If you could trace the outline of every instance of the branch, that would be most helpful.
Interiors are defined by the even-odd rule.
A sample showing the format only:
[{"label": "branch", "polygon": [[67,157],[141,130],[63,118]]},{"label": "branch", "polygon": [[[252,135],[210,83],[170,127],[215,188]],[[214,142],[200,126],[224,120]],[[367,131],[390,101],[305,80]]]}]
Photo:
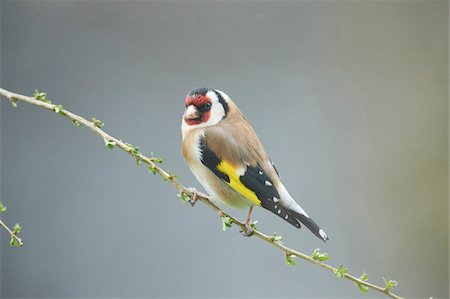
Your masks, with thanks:
[{"label": "branch", "polygon": [[[18,224],[14,225],[13,229],[10,229],[0,218],[0,226],[2,227],[9,233],[10,237],[10,245],[14,247],[18,247],[23,246],[23,242],[22,242],[21,238],[18,237],[18,235],[21,231],[22,227]],[[0,214],[4,213],[7,209],[5,205],[1,202],[0,203]]]},{"label": "branch", "polygon": [[[192,188],[187,188],[178,182],[175,175],[161,168],[158,164],[162,163],[162,159],[144,156],[137,147],[122,141],[110,135],[101,129],[104,123],[94,118],[88,120],[80,116],[65,109],[60,105],[56,105],[47,99],[47,93],[35,91],[34,97],[26,96],[10,92],[4,89],[0,88],[0,94],[9,100],[14,107],[17,107],[17,102],[23,102],[43,108],[57,113],[71,120],[74,125],[79,126],[85,126],[97,134],[104,141],[106,146],[111,149],[117,146],[124,151],[133,156],[139,166],[141,162],[146,164],[151,172],[159,175],[166,181],[170,182],[177,189],[183,202],[190,201],[192,205],[197,201],[204,203],[221,217],[225,229],[233,224],[239,227],[242,231],[246,231],[246,225],[234,217],[224,212],[209,200],[209,196],[205,194],[197,192]],[[391,288],[396,287],[398,283],[393,280],[387,281],[383,278],[385,284],[384,288],[368,282],[368,275],[364,273],[358,278],[348,273],[346,269],[342,264],[337,268],[322,262],[328,260],[328,255],[325,253],[320,253],[317,248],[311,256],[300,252],[283,245],[281,241],[282,237],[275,234],[271,236],[264,234],[256,229],[255,222],[252,226],[254,230],[253,236],[265,241],[283,252],[287,265],[295,265],[294,257],[297,257],[321,267],[333,273],[339,278],[344,278],[356,284],[362,292],[367,293],[369,288],[395,299],[401,299],[403,298],[391,292]],[[7,229],[12,234],[11,230]]]}]

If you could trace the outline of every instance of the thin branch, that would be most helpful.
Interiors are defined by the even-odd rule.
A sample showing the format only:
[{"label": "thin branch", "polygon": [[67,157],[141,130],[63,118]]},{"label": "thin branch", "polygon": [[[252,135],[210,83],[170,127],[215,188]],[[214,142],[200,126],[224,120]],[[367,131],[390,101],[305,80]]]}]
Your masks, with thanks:
[{"label": "thin branch", "polygon": [[[9,233],[10,237],[10,245],[16,247],[23,246],[23,242],[22,242],[21,238],[18,237],[18,233],[21,231],[21,227],[17,224],[11,230],[0,218],[0,227],[2,227]],[[0,214],[4,212],[6,209],[6,207],[0,201]]]},{"label": "thin branch", "polygon": [[[227,217],[243,231],[247,230],[245,224],[234,217],[226,213],[210,201],[208,195],[194,191],[195,189],[186,187],[179,183],[174,175],[166,171],[156,164],[162,161],[157,158],[151,158],[143,155],[137,148],[110,135],[100,128],[103,124],[99,121],[95,119],[88,120],[63,108],[62,106],[53,104],[46,98],[46,94],[36,92],[34,97],[26,96],[8,91],[4,89],[0,88],[0,95],[6,97],[15,107],[18,101],[23,102],[43,108],[60,114],[71,120],[74,124],[84,126],[95,132],[99,137],[103,139],[106,145],[111,148],[117,146],[134,157],[138,163],[142,162],[148,165],[149,169],[154,173],[159,174],[162,178],[175,186],[179,191],[182,197],[189,197],[196,200],[203,202],[221,217]],[[265,241],[283,252],[287,259],[294,256],[319,266],[335,274],[339,277],[344,278],[353,282],[358,286],[372,289],[395,299],[403,299],[389,290],[397,282],[391,281],[393,285],[389,286],[381,287],[347,273],[346,271],[340,271],[341,267],[337,268],[322,262],[312,256],[297,251],[282,244],[277,238],[265,234],[254,228],[253,236]]]}]

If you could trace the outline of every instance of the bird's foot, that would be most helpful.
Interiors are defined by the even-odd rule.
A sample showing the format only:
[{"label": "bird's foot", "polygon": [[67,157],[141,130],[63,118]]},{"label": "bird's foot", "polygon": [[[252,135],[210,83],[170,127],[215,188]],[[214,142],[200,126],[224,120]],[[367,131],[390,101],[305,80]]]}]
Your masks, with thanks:
[{"label": "bird's foot", "polygon": [[241,229],[240,232],[244,235],[242,236],[248,237],[252,236],[254,234],[254,230],[250,225],[249,223],[245,223],[245,228]]},{"label": "bird's foot", "polygon": [[192,207],[194,206],[198,199],[198,192],[195,188],[191,187],[187,189],[192,193],[191,199],[190,197],[189,203],[190,203]]}]

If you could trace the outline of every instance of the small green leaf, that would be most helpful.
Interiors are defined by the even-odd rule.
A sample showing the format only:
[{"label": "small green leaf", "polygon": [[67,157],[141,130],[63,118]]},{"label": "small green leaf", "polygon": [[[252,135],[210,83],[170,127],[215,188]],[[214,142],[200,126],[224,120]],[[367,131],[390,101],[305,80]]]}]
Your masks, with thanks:
[{"label": "small green leaf", "polygon": [[398,282],[394,280],[391,280],[387,281],[384,277],[382,278],[385,284],[385,288],[386,290],[390,290],[391,288],[396,287],[398,286]]},{"label": "small green leaf", "polygon": [[320,249],[318,248],[316,248],[313,252],[312,258],[315,260],[320,261],[325,261],[329,259],[328,253],[320,253]]},{"label": "small green leaf", "polygon": [[56,105],[53,110],[55,111],[53,112],[60,114],[64,116],[65,114],[64,110],[62,105]]},{"label": "small green leaf", "polygon": [[0,213],[2,213],[6,211],[7,209],[7,208],[1,201],[0,204]]},{"label": "small green leaf", "polygon": [[151,166],[148,166],[148,170],[150,174],[151,173],[155,175],[157,172],[155,168]]},{"label": "small green leaf", "polygon": [[21,243],[15,238],[11,236],[11,238],[9,244],[14,247],[20,247],[21,245]]},{"label": "small green leaf", "polygon": [[233,223],[233,219],[228,216],[221,216],[222,223],[222,227],[223,231],[226,231],[226,229],[231,227]]},{"label": "small green leaf", "polygon": [[17,108],[17,99],[11,98],[9,100],[11,104],[14,108]]},{"label": "small green leaf", "polygon": [[136,166],[140,166],[141,164],[141,160],[136,158]]},{"label": "small green leaf", "polygon": [[189,201],[191,197],[186,193],[181,191],[178,195],[183,203],[185,203]]},{"label": "small green leaf", "polygon": [[104,139],[105,145],[107,148],[112,149],[114,148],[117,143],[115,141],[111,140]]},{"label": "small green leaf", "polygon": [[72,119],[72,124],[77,127],[81,126],[81,124],[78,120],[74,119],[73,121]]},{"label": "small green leaf", "polygon": [[283,243],[282,240],[283,236],[282,238],[282,235],[278,235],[277,233],[273,233],[273,234],[270,239],[271,242],[276,243],[280,245]]},{"label": "small green leaf", "polygon": [[19,224],[15,224],[13,228],[13,234],[17,235],[18,234],[21,232],[22,228]]},{"label": "small green leaf", "polygon": [[357,285],[359,289],[362,293],[368,293],[369,289],[368,287],[360,284],[357,284]]},{"label": "small green leaf", "polygon": [[164,179],[163,177],[164,181],[173,181],[177,179],[178,178],[180,177],[177,174],[169,172],[169,177],[167,178],[164,177]]},{"label": "small green leaf", "polygon": [[35,88],[34,96],[36,100],[46,102],[46,103],[50,103],[52,102],[48,99],[47,98],[47,93],[45,92],[40,92],[36,89]]},{"label": "small green leaf", "polygon": [[[364,293],[368,293],[369,288],[367,286],[356,283],[355,283],[358,287],[361,292]],[[365,281],[369,280],[368,279],[368,276],[366,272],[364,271],[360,277],[360,280]]]},{"label": "small green leaf", "polygon": [[36,100],[40,100],[40,101],[46,98],[47,94],[46,92],[40,92],[36,89],[35,88],[34,95],[34,96]]},{"label": "small green leaf", "polygon": [[139,153],[140,155],[139,147],[135,147],[132,145],[128,143],[125,145],[128,145],[130,148],[129,153],[130,151],[130,154],[136,157]]},{"label": "small green leaf", "polygon": [[347,272],[349,270],[341,264],[340,264],[338,268],[338,269],[335,270],[334,273],[338,278],[343,278]]},{"label": "small green leaf", "polygon": [[255,225],[259,222],[256,220],[254,221],[251,223],[250,222],[250,227],[254,230],[258,230],[257,226]]},{"label": "small green leaf", "polygon": [[91,120],[96,127],[100,128],[104,126],[104,123],[101,121],[95,118],[91,118]]},{"label": "small green leaf", "polygon": [[162,164],[163,162],[164,161],[160,158],[152,158],[151,160],[156,163]]},{"label": "small green leaf", "polygon": [[286,265],[295,266],[296,264],[295,260],[294,259],[296,256],[289,254],[285,254],[285,263]]}]

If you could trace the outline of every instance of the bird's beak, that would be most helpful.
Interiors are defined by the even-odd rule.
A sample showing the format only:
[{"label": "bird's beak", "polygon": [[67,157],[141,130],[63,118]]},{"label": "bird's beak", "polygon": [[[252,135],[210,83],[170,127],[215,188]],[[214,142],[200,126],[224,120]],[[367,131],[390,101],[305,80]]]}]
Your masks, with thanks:
[{"label": "bird's beak", "polygon": [[195,119],[199,118],[200,115],[197,109],[194,105],[190,105],[186,110],[184,115],[184,119],[189,120]]}]

